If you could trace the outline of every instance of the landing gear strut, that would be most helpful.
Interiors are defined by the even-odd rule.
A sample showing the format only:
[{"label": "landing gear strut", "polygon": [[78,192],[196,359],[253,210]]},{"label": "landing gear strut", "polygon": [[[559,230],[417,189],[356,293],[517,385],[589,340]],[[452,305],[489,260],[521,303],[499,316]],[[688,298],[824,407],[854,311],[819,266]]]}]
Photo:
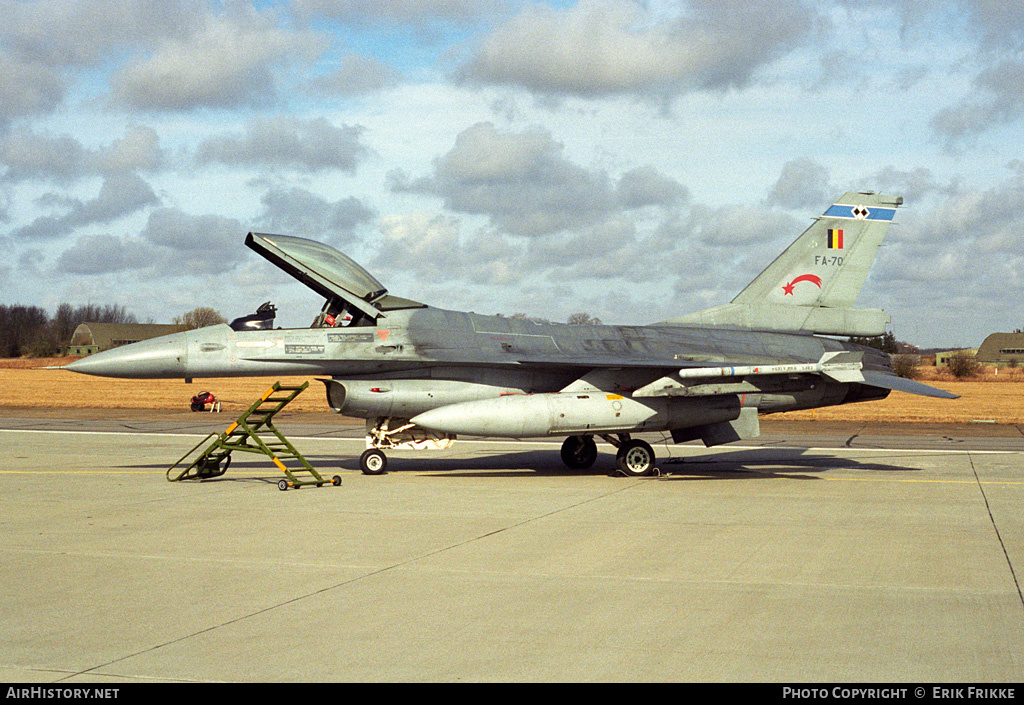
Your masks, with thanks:
[{"label": "landing gear strut", "polygon": [[408,419],[396,417],[375,417],[366,420],[366,441],[368,449],[360,456],[360,468],[363,473],[369,475],[380,475],[386,473],[388,461],[383,450],[401,449],[420,450],[439,450],[449,448],[455,440],[455,435],[427,430],[410,423]]}]

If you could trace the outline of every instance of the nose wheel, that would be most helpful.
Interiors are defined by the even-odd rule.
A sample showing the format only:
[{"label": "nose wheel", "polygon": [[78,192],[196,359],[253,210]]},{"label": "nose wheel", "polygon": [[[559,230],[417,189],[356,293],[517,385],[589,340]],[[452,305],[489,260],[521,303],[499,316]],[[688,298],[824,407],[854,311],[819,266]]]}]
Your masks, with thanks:
[{"label": "nose wheel", "polygon": [[387,468],[387,459],[384,453],[378,449],[367,449],[360,457],[360,468],[363,473],[369,475],[380,475],[385,473]]}]

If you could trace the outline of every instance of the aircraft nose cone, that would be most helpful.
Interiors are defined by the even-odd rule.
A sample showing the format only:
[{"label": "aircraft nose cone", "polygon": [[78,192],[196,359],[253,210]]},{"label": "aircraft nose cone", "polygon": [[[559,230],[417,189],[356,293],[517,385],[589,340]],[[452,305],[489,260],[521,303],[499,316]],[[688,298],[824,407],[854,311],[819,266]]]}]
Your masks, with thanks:
[{"label": "aircraft nose cone", "polygon": [[186,363],[186,340],[184,332],[135,343],[97,353],[68,364],[65,369],[79,373],[99,376],[127,378],[176,378],[185,377]]}]

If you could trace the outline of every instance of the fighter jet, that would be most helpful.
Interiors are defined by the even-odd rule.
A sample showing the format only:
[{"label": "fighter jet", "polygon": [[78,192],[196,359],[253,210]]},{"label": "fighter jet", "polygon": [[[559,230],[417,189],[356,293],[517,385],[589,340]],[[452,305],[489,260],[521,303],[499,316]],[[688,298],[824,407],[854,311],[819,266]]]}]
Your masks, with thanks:
[{"label": "fighter jet", "polygon": [[230,323],[165,336],[98,353],[65,366],[76,373],[125,378],[182,378],[285,375],[320,376],[330,406],[336,413],[366,419],[366,449],[359,461],[364,474],[385,473],[388,450],[402,448],[447,448],[459,435],[512,438],[565,437],[560,456],[569,469],[588,469],[598,458],[597,437],[617,448],[616,467],[627,476],[647,476],[657,467],[653,448],[634,434],[660,431],[677,443],[698,440],[711,446],[759,436],[759,415],[882,399],[893,390],[944,398],[956,396],[894,374],[888,354],[832,337],[883,335],[890,318],[883,310],[853,307],[902,198],[869,193],[845,193],[729,304],[650,325],[571,325],[446,310],[394,295],[352,259],[325,244],[298,237],[249,232],[245,244],[326,299],[310,328],[274,328],[275,308],[269,304]]}]

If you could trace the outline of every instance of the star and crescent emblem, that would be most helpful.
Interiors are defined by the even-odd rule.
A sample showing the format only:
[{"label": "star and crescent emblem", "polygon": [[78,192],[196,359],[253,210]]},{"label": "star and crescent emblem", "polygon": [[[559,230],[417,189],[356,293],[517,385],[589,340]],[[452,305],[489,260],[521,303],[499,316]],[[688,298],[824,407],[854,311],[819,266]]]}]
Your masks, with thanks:
[{"label": "star and crescent emblem", "polygon": [[793,295],[794,288],[796,284],[804,281],[812,283],[821,288],[822,281],[819,276],[812,274],[805,274],[797,277],[783,286],[784,295]]}]

